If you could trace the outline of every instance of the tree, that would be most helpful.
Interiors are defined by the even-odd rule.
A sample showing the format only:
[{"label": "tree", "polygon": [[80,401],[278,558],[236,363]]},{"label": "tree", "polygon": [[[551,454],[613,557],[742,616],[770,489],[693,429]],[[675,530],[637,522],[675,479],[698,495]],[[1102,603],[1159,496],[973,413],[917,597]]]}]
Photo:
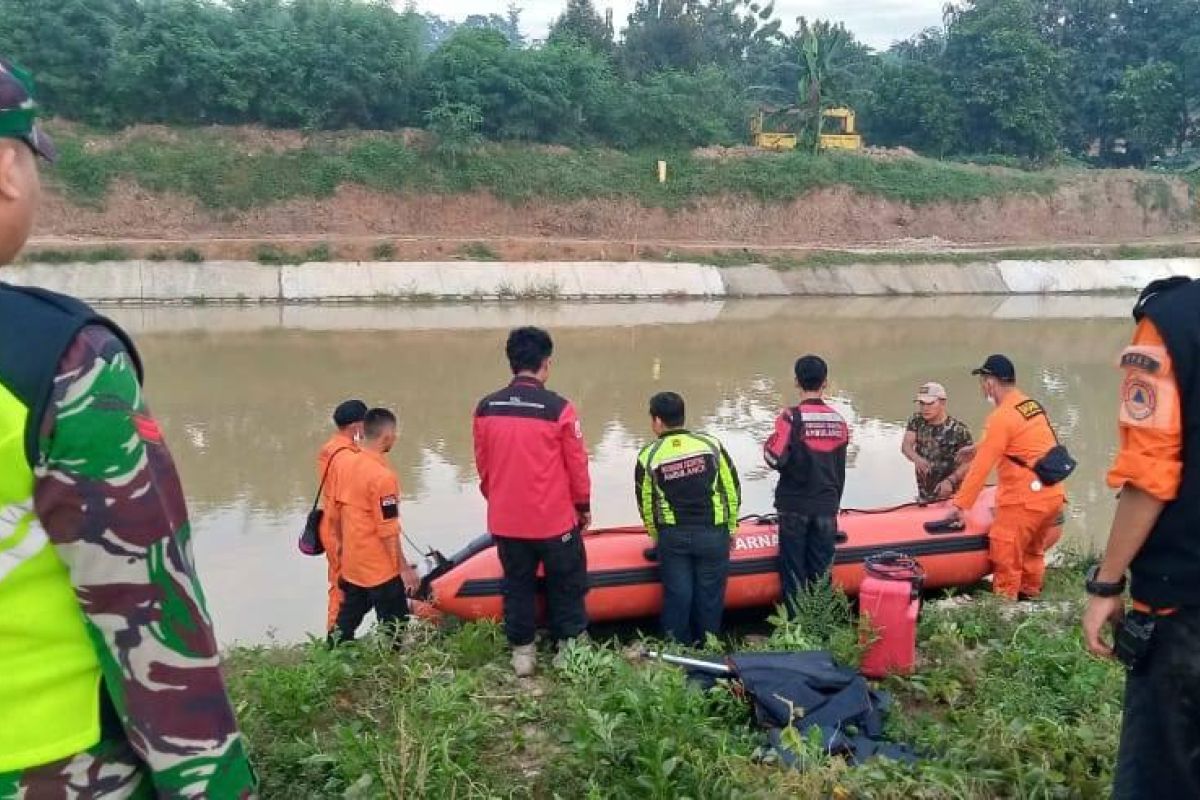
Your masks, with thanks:
[{"label": "tree", "polygon": [[637,0],[634,11],[630,16],[621,51],[621,60],[630,76],[637,77],[668,69],[692,71],[705,61],[700,25],[686,0]]},{"label": "tree", "polygon": [[570,0],[564,12],[551,26],[548,37],[548,44],[559,44],[573,41],[588,47],[598,53],[611,54],[614,47],[614,34],[611,24],[600,16],[595,7],[593,0]]},{"label": "tree", "polygon": [[963,149],[963,130],[960,110],[949,88],[947,78],[936,65],[917,61],[902,61],[887,64],[882,68],[872,102],[868,107],[863,126],[870,141],[886,146],[905,146],[920,152],[941,157]]},{"label": "tree", "polygon": [[[1120,42],[1126,68],[1163,63],[1172,64],[1176,77],[1170,82],[1178,96],[1169,103],[1169,108],[1182,113],[1175,126],[1176,139],[1181,143],[1189,137],[1187,121],[1195,115],[1200,104],[1200,3],[1196,0],[1125,0],[1120,5],[1117,19],[1125,32]],[[1120,76],[1123,84],[1130,73],[1125,72]],[[1159,89],[1166,89],[1166,84],[1160,83]],[[1154,73],[1149,73],[1141,79],[1152,77]]]},{"label": "tree", "polygon": [[1004,153],[1044,159],[1058,148],[1063,133],[1063,66],[1061,58],[1041,34],[1036,22],[1032,0],[975,0],[962,8],[950,10],[945,65],[958,103],[963,108],[967,149],[980,153]]},{"label": "tree", "polygon": [[1160,155],[1171,145],[1180,145],[1186,136],[1188,125],[1187,111],[1181,86],[1182,80],[1176,65],[1163,62],[1156,62],[1127,69],[1122,78],[1119,87],[1110,99],[1115,124],[1128,140],[1133,149],[1145,157]]},{"label": "tree", "polygon": [[716,66],[708,66],[691,73],[670,70],[662,71],[620,87],[614,94],[604,135],[607,140],[621,147],[632,148],[696,147],[714,144],[732,144],[740,140],[745,123],[745,105],[738,87],[727,72]]},{"label": "tree", "polygon": [[140,24],[141,9],[136,0],[63,0],[57,2],[43,2],[39,0],[0,0],[0,52],[20,63],[35,74],[42,103],[49,109],[72,118],[113,125],[122,121],[112,97],[113,86],[108,73],[115,54],[113,41],[120,31]]},{"label": "tree", "polygon": [[755,88],[758,94],[768,101],[797,107],[801,112],[801,125],[811,146],[816,150],[819,146],[824,110],[839,105],[853,104],[866,62],[867,49],[856,41],[843,24],[819,20],[811,22],[801,17],[795,35],[786,40],[776,53],[776,62],[770,72],[773,82]]},{"label": "tree", "polygon": [[482,131],[488,138],[571,143],[587,139],[593,119],[603,116],[601,104],[612,95],[611,84],[614,79],[606,59],[588,48],[573,42],[534,49],[517,49],[499,31],[462,29],[430,58],[426,72],[430,105],[455,104],[477,108],[482,115]]}]

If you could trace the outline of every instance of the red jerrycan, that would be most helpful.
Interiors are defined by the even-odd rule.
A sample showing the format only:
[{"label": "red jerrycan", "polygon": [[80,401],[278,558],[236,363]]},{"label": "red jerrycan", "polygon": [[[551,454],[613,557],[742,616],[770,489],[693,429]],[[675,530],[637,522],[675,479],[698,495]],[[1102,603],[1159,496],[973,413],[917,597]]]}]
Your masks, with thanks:
[{"label": "red jerrycan", "polygon": [[862,582],[859,596],[860,614],[868,619],[875,632],[874,641],[864,655],[861,666],[861,673],[870,678],[882,678],[892,673],[909,674],[914,670],[916,655],[916,635],[924,573],[919,563],[911,557],[899,552],[884,552],[868,558],[865,564],[866,576]]}]

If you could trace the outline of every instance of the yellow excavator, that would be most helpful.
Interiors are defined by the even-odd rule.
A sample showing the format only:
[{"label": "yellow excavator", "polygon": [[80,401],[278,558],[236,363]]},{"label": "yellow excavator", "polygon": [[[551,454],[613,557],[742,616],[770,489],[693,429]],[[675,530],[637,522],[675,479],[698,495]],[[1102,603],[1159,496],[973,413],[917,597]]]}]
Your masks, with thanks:
[{"label": "yellow excavator", "polygon": [[[856,116],[854,110],[844,107],[836,107],[822,110],[823,129],[828,126],[835,128],[833,133],[821,133],[819,145],[821,150],[839,150],[858,151],[862,149],[864,144],[862,136],[856,131]],[[765,129],[766,113],[782,113],[794,116],[800,113],[795,106],[782,109],[762,108],[756,113],[751,122],[752,145],[761,149],[776,151],[784,151],[796,149],[799,140],[796,133],[781,131],[769,131]]]}]

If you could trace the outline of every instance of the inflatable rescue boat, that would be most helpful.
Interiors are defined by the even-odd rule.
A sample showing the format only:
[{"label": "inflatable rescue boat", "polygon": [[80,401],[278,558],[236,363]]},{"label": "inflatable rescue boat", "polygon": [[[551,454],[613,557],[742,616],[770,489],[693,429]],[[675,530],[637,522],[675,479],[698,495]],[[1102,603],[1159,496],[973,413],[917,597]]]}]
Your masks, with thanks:
[{"label": "inflatable rescue boat", "polygon": [[[856,595],[865,575],[864,564],[869,557],[896,550],[918,560],[924,571],[926,589],[966,586],[976,583],[992,572],[988,552],[988,533],[994,517],[994,488],[986,489],[968,516],[963,530],[941,533],[926,532],[925,523],[944,519],[950,513],[950,504],[909,505],[877,510],[846,510],[841,513],[832,579],[850,595]],[[657,564],[645,557],[653,543],[642,527],[599,529],[585,535],[589,590],[586,602],[589,619],[594,623],[655,616],[661,611],[662,591]],[[502,618],[502,569],[491,537],[484,535],[433,569],[423,580],[420,596],[440,612],[468,620]],[[725,600],[726,610],[771,606],[782,600],[777,570],[778,532],[773,516],[749,517],[740,522],[731,554],[731,566]],[[1061,527],[1054,528],[1046,547],[1056,544],[1061,535]]]}]

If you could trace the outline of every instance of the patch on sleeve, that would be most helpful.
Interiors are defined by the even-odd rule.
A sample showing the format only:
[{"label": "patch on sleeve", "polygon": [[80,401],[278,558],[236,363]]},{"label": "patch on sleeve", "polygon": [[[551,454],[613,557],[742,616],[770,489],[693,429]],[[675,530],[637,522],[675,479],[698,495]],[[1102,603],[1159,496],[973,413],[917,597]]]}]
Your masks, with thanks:
[{"label": "patch on sleeve", "polygon": [[382,518],[386,520],[397,519],[399,516],[398,497],[395,495],[388,495],[380,498],[380,506]]},{"label": "patch on sleeve", "polygon": [[1123,412],[1132,422],[1144,422],[1155,415],[1158,405],[1158,393],[1155,386],[1149,381],[1136,376],[1130,376],[1124,383],[1122,389]]},{"label": "patch on sleeve", "polygon": [[1030,399],[1019,404],[1015,407],[1018,413],[1026,420],[1032,419],[1045,413],[1041,405],[1035,400]]},{"label": "patch on sleeve", "polygon": [[1124,352],[1121,357],[1120,362],[1121,368],[1130,369],[1134,369],[1153,374],[1158,372],[1161,368],[1161,364],[1158,359],[1148,353],[1131,349]]},{"label": "patch on sleeve", "polygon": [[1171,373],[1171,359],[1165,347],[1149,345],[1131,345],[1122,351],[1119,362],[1120,368],[1128,372],[1135,371],[1150,375],[1165,376]]}]

